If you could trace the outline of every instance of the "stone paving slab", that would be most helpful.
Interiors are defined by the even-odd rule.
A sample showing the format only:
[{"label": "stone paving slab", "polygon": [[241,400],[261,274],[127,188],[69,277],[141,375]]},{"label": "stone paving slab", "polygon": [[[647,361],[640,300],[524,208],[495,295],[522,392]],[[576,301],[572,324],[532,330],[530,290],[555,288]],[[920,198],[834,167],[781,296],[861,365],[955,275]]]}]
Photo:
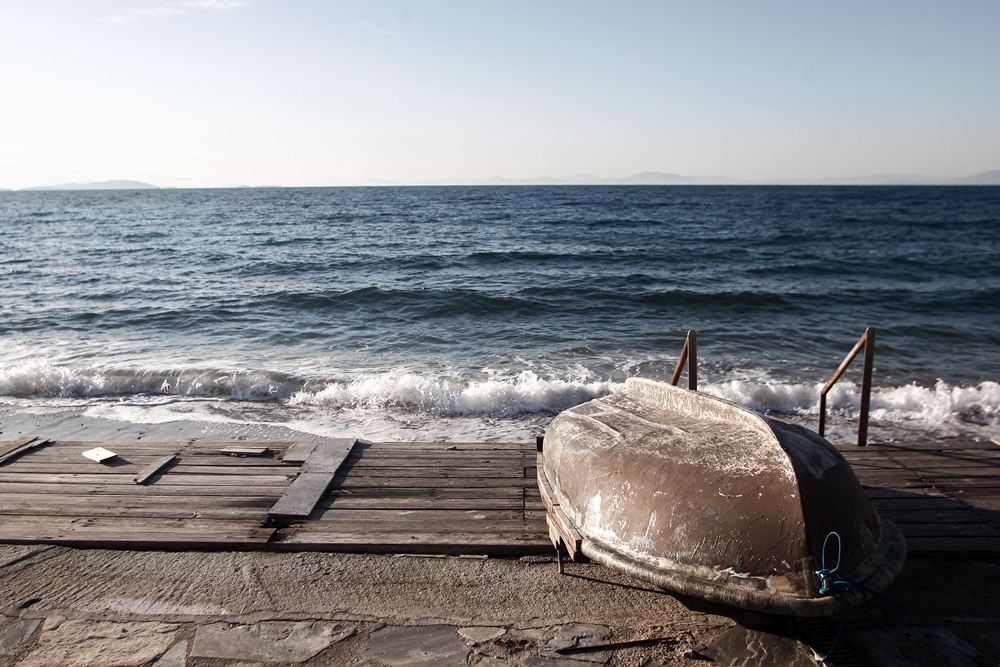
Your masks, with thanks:
[{"label": "stone paving slab", "polygon": [[19,663],[19,667],[105,667],[112,664],[118,667],[138,667],[162,656],[174,642],[180,626],[170,623],[145,621],[139,622],[121,622],[78,620],[70,620],[42,633],[38,641],[38,646]]},{"label": "stone paving slab", "polygon": [[580,649],[605,643],[610,636],[610,629],[604,626],[584,624],[568,624],[558,628],[555,635],[544,647],[541,656],[553,660],[570,660],[579,667],[579,663],[587,663],[606,664],[611,658],[611,651],[587,652],[572,653],[572,649]]},{"label": "stone paving slab", "polygon": [[438,625],[418,627],[385,627],[373,633],[364,651],[364,658],[393,667],[467,667],[469,650],[453,626]]},{"label": "stone paving slab", "polygon": [[464,639],[473,645],[480,645],[503,636],[507,632],[506,628],[500,627],[492,627],[475,626],[471,627],[466,627],[458,628],[457,633]]},{"label": "stone paving slab", "polygon": [[[22,619],[20,620],[15,620],[0,633],[0,654],[7,655],[13,654],[17,649],[27,638],[31,636],[41,623],[40,619]],[[2,617],[7,620],[10,617]]]},{"label": "stone paving slab", "polygon": [[185,640],[175,644],[154,663],[152,667],[186,667],[187,661],[187,654],[189,642]]},{"label": "stone paving slab", "polygon": [[807,646],[793,638],[759,630],[736,626],[722,634],[706,646],[697,650],[698,655],[719,664],[732,665],[739,665],[743,667],[771,667],[777,665],[788,667],[815,667],[817,662],[814,652]]},{"label": "stone paving slab", "polygon": [[305,662],[335,643],[352,636],[357,630],[353,627],[346,627],[336,623],[312,621],[295,622],[279,621],[265,621],[249,625],[225,623],[215,623],[197,626],[191,658],[216,658],[234,660],[297,663]]}]

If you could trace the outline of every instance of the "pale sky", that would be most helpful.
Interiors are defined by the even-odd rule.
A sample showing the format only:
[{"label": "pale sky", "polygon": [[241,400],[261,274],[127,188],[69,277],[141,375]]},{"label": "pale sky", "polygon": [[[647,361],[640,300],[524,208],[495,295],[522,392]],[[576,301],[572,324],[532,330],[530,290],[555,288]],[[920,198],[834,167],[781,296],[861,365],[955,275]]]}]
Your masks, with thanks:
[{"label": "pale sky", "polygon": [[413,183],[590,174],[610,178],[651,170],[694,176],[723,175],[742,180],[818,179],[881,174],[924,174],[948,179],[1000,168],[1000,3],[996,0],[860,0],[718,1],[450,0],[404,1],[238,0],[0,0],[0,188],[131,178],[163,186],[316,185],[386,181]]}]

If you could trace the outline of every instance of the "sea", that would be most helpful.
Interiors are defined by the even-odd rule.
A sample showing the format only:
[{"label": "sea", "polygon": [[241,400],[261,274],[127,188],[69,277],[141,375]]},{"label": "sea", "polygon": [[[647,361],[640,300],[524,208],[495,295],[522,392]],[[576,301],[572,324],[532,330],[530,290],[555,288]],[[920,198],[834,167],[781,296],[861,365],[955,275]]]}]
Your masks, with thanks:
[{"label": "sea", "polygon": [[[628,376],[670,380],[688,331],[698,332],[698,389],[776,418],[816,427],[819,391],[868,327],[875,329],[875,366],[869,439],[877,442],[1000,437],[1000,186],[459,186],[0,192],[0,420],[45,412],[169,431],[170,424],[278,425],[304,437],[358,437],[378,441],[532,441],[560,410],[622,389]],[[829,394],[829,438],[836,443],[856,439],[861,365],[859,358]]]}]

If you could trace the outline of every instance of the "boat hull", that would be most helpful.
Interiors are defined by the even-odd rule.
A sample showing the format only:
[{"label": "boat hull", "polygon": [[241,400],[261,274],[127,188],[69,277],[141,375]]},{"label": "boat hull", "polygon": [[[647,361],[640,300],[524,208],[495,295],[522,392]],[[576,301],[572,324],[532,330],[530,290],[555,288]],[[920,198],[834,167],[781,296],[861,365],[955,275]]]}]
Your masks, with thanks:
[{"label": "boat hull", "polygon": [[[672,591],[748,609],[804,616],[830,615],[859,604],[891,583],[905,561],[905,544],[898,530],[874,511],[849,465],[829,442],[809,430],[766,418],[720,399],[644,379],[631,378],[623,392],[582,404],[557,416],[546,431],[538,482],[550,504],[554,538],[569,546],[565,523],[579,535],[578,548],[587,557]],[[822,594],[816,573],[825,568],[848,582]]]}]

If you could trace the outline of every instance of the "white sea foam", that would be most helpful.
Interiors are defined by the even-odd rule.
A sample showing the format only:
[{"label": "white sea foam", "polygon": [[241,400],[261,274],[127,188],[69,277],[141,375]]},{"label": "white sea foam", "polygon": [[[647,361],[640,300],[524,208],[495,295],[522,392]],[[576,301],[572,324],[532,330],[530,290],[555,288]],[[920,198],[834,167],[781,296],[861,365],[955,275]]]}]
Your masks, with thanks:
[{"label": "white sea foam", "polygon": [[23,397],[50,397],[77,398],[151,394],[186,396],[209,396],[231,398],[242,400],[261,400],[286,398],[302,387],[302,382],[280,374],[258,371],[195,369],[170,371],[88,368],[82,369],[56,365],[47,361],[32,359],[0,369],[0,395]]},{"label": "white sea foam", "polygon": [[366,375],[345,383],[333,383],[318,391],[300,391],[290,398],[291,405],[312,405],[333,408],[362,408],[368,410],[397,409],[449,416],[485,415],[503,417],[543,413],[554,413],[619,389],[621,384],[606,382],[587,382],[543,379],[530,371],[524,371],[515,377],[468,382],[440,379],[420,374],[392,372]]},{"label": "white sea foam", "polygon": [[[597,380],[580,369],[548,373],[549,377],[530,371],[507,375],[495,372],[484,379],[461,379],[461,372],[438,373],[399,369],[324,381],[268,371],[215,369],[139,370],[73,367],[35,359],[0,367],[0,396],[15,398],[21,411],[46,404],[77,408],[91,417],[141,424],[160,424],[181,421],[226,424],[277,424],[315,435],[345,434],[393,439],[461,434],[496,439],[497,434],[518,435],[538,432],[552,415],[593,398],[621,390],[622,383]],[[1000,436],[1000,383],[987,381],[974,385],[955,385],[940,381],[930,386],[915,384],[875,388],[872,396],[870,433],[874,440],[961,436],[992,437]],[[701,384],[702,391],[764,413],[815,426],[820,384],[743,377]],[[828,395],[829,434],[837,441],[852,439],[860,403],[860,389],[856,384],[842,380]]]},{"label": "white sea foam", "polygon": [[[895,431],[920,432],[939,437],[967,435],[995,437],[1000,431],[1000,382],[986,381],[974,386],[956,386],[940,381],[931,387],[914,384],[890,387],[876,387],[872,391],[870,417],[873,424],[887,433]],[[818,415],[819,393],[823,384],[782,383],[774,382],[757,383],[743,380],[733,380],[700,387],[705,392],[758,411],[804,417]],[[859,385],[849,382],[841,382],[834,386],[827,396],[828,414],[846,420],[857,419],[860,407],[861,391]]]}]

